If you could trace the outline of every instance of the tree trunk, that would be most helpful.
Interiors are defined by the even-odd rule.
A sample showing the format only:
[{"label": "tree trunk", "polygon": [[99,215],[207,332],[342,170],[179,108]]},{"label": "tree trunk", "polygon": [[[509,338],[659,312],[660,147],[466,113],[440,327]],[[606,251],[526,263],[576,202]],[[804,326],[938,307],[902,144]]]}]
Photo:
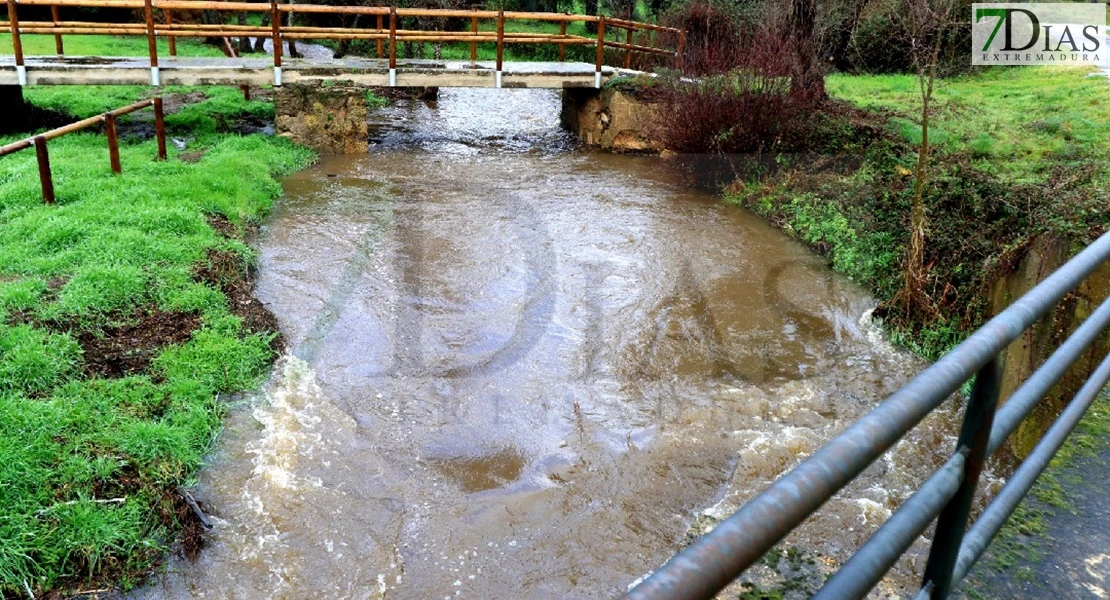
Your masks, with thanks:
[{"label": "tree trunk", "polygon": [[[287,40],[289,52],[289,56],[293,58],[300,58],[301,56],[297,51],[295,41],[292,39]],[[293,21],[294,17],[291,11],[288,15],[286,22],[286,26],[293,27]],[[289,4],[291,5],[294,4],[293,0],[290,0]]]},{"label": "tree trunk", "polygon": [[[239,51],[241,55],[249,53],[253,50],[249,37],[245,36],[239,38]],[[245,11],[240,11],[238,14],[237,21],[238,25],[244,26],[247,25],[247,15]]]},{"label": "tree trunk", "polygon": [[[588,15],[592,15],[597,16],[599,13],[599,0],[585,0],[585,13]],[[597,28],[597,24],[593,22],[586,22],[585,25],[586,31],[590,33],[596,34],[598,30]]]},{"label": "tree trunk", "polygon": [[[222,20],[219,11],[205,10],[201,12],[201,23],[208,25],[218,25],[222,24]],[[223,40],[221,37],[212,36],[204,38],[205,44],[214,45],[219,47],[223,47]]]},{"label": "tree trunk", "polygon": [[[349,48],[352,41],[351,39],[342,39],[339,43],[337,48],[333,54],[333,58],[342,58],[349,52]],[[355,15],[353,22],[351,27],[357,29],[362,15]]]},{"label": "tree trunk", "polygon": [[927,181],[928,156],[930,151],[929,134],[931,98],[933,93],[944,29],[937,29],[931,54],[927,58],[928,62],[923,65],[919,62],[918,79],[922,102],[922,114],[921,119],[922,135],[915,175],[914,193],[911,206],[910,225],[910,241],[907,251],[904,269],[904,286],[902,292],[903,315],[908,320],[917,315],[926,315],[935,311],[925,289],[926,275],[925,271],[924,254],[927,224],[927,215],[924,203],[924,192]]},{"label": "tree trunk", "polygon": [[[254,51],[259,53],[264,52],[264,44],[267,38],[263,37],[259,37],[255,39],[254,47]],[[263,13],[262,22],[263,27],[270,25],[271,21],[270,17],[270,13],[266,12],[268,13]]]},{"label": "tree trunk", "polygon": [[927,219],[923,198],[927,174],[927,163],[929,151],[929,97],[924,98],[922,117],[922,137],[915,175],[914,195],[912,200],[910,220],[910,242],[907,250],[904,273],[903,315],[909,320],[926,305],[924,287],[925,276],[924,269],[924,250]]},{"label": "tree trunk", "polygon": [[791,0],[790,21],[795,58],[792,80],[792,91],[796,97],[812,100],[825,99],[824,80],[817,54],[815,35],[816,0]]},{"label": "tree trunk", "polygon": [[853,0],[848,17],[841,23],[837,32],[836,41],[831,53],[834,66],[841,71],[850,71],[853,67],[852,62],[849,57],[852,40],[868,0]]}]

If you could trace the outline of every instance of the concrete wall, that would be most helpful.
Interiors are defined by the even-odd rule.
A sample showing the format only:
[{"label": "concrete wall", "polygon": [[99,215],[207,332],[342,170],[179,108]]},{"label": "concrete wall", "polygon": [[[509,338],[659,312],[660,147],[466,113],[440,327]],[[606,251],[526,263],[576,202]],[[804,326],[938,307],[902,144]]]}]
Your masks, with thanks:
[{"label": "concrete wall", "polygon": [[[1104,264],[1082,283],[1075,293],[1068,296],[1050,313],[1009,346],[1003,355],[1005,363],[1001,398],[1003,402],[1042,364],[1063,341],[1110,293],[1110,265]],[[1063,265],[1075,253],[1070,241],[1043,234],[1032,242],[1024,256],[1010,272],[996,281],[991,294],[991,314],[996,314]],[[1037,407],[1010,439],[1010,448],[1021,458],[1028,454],[1061,409],[1074,394],[1110,349],[1110,335],[1104,334],[1055,387],[1047,400]]]},{"label": "concrete wall", "polygon": [[561,120],[564,127],[575,134],[585,143],[606,150],[617,152],[658,153],[663,150],[663,145],[652,137],[651,132],[654,124],[656,105],[623,91],[615,89],[566,89],[563,93],[563,103]]},{"label": "concrete wall", "polygon": [[344,154],[355,154],[368,152],[368,137],[366,92],[370,88],[345,82],[314,82],[301,84],[287,84],[275,89],[275,125],[277,134],[323,153]]}]

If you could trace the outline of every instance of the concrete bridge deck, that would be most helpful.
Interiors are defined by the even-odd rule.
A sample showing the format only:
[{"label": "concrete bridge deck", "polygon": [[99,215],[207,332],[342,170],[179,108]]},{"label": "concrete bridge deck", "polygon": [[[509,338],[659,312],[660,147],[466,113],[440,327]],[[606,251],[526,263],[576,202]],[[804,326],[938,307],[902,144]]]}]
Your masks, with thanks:
[{"label": "concrete bridge deck", "polygon": [[[341,59],[285,59],[281,71],[281,83],[293,84],[329,80],[348,80],[358,84],[372,86],[399,86],[542,88],[590,88],[599,85],[594,64],[574,62],[504,62],[500,79],[496,75],[496,62],[480,60],[474,67],[467,61],[398,60],[395,75],[391,79],[388,59],[350,57]],[[150,85],[153,78],[148,57],[27,56],[26,61],[27,85]],[[161,85],[266,85],[274,83],[275,71],[272,57],[229,58],[161,57],[159,61],[159,77]],[[14,56],[0,56],[0,85],[19,85],[19,80]],[[633,74],[637,72],[604,66],[601,72],[601,82],[620,74]]]}]

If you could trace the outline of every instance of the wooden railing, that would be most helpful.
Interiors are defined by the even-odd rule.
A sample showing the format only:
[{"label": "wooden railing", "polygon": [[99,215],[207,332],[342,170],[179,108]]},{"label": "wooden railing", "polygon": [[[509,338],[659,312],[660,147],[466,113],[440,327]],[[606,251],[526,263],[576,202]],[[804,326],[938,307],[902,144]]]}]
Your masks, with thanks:
[{"label": "wooden railing", "polygon": [[[384,59],[388,53],[391,86],[395,81],[398,42],[466,43],[470,45],[470,61],[476,64],[478,43],[496,43],[496,75],[499,88],[506,44],[555,44],[559,50],[559,61],[565,61],[567,45],[596,46],[595,79],[599,87],[606,47],[623,50],[623,66],[629,69],[633,53],[658,55],[680,60],[685,47],[685,33],[678,29],[613,17],[555,13],[478,10],[424,9],[368,6],[344,6],[250,2],[186,0],[7,0],[9,23],[0,27],[0,32],[10,32],[21,85],[26,85],[24,57],[20,36],[28,34],[54,35],[59,56],[64,53],[62,35],[134,35],[147,37],[153,85],[160,85],[156,37],[167,37],[171,56],[176,54],[176,37],[269,37],[273,43],[274,84],[281,85],[283,42],[302,39],[376,40],[378,58]],[[146,23],[108,23],[60,20],[59,9],[72,7],[133,9],[143,11]],[[242,25],[185,23],[174,19],[174,14],[183,11],[209,11],[269,13],[270,25]],[[295,14],[330,15],[360,15],[376,17],[375,28],[366,28],[283,25],[283,16]],[[470,19],[470,31],[399,29],[398,20],[405,17]],[[542,21],[560,23],[560,33],[505,32],[506,21]],[[52,21],[19,21],[19,6],[50,6]],[[574,22],[597,23],[597,36],[568,35],[567,25]],[[606,30],[625,30],[624,41],[606,40]],[[496,20],[496,31],[480,31],[479,20]],[[632,43],[635,31],[646,32],[646,43]],[[156,11],[161,13],[161,22],[156,21]]]},{"label": "wooden railing", "polygon": [[47,145],[47,141],[103,123],[108,143],[110,168],[114,174],[122,174],[116,121],[118,117],[149,107],[153,107],[155,119],[155,131],[157,142],[157,160],[165,160],[167,155],[162,99],[160,97],[141,101],[27,138],[0,147],[0,157],[28,148],[34,147],[36,152],[43,201],[47,204],[55,204],[55,195]]}]

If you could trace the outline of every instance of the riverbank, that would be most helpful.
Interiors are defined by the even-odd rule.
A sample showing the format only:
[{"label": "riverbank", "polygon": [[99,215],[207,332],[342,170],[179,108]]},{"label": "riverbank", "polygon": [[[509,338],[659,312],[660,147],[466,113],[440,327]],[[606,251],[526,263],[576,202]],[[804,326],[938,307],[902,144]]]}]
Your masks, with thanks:
[{"label": "riverbank", "polygon": [[[931,139],[934,149],[925,201],[929,220],[924,263],[929,267],[927,287],[935,313],[904,318],[892,306],[881,307],[897,341],[934,360],[977,328],[991,312],[992,285],[1012,270],[1039,236],[1051,236],[1079,248],[1106,229],[1110,154],[1110,86],[1104,78],[1088,77],[1084,69],[1031,68],[994,70],[943,80],[938,85]],[[831,97],[870,112],[868,125],[884,133],[853,156],[837,155],[835,149],[824,157],[794,162],[785,156],[771,176],[736,182],[726,193],[729,201],[749,208],[823,254],[834,268],[870,289],[882,303],[891,302],[902,285],[902,260],[907,243],[916,149],[922,135],[914,112],[920,101],[916,78],[909,75],[863,76],[830,75],[827,82]]]},{"label": "riverbank", "polygon": [[[183,552],[196,552],[200,524],[178,490],[189,485],[220,429],[226,395],[256,387],[282,344],[272,316],[249,293],[255,254],[243,239],[282,191],[275,178],[309,165],[313,155],[278,138],[229,132],[230,126],[266,110],[264,103],[244,102],[238,89],[181,90],[194,96],[166,119],[173,139],[166,162],[154,162],[155,144],[141,120],[121,123],[122,176],[111,175],[103,134],[74,134],[49,142],[58,205],[42,204],[33,151],[4,157],[0,187],[0,441],[0,594],[13,596],[96,589],[101,582],[134,585],[179,541]],[[146,88],[55,88],[28,90],[29,102],[79,118],[135,100]],[[0,145],[23,136],[0,137]]]}]

